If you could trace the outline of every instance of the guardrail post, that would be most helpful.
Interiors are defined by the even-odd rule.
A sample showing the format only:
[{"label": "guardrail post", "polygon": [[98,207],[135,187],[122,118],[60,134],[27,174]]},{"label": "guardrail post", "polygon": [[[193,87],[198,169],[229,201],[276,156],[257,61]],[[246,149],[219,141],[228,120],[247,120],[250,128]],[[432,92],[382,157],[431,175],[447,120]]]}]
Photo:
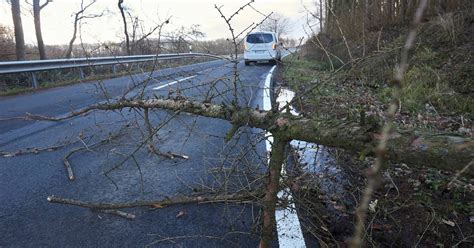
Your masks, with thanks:
[{"label": "guardrail post", "polygon": [[112,68],[113,75],[114,74],[118,73],[117,72],[116,65],[113,65]]},{"label": "guardrail post", "polygon": [[38,84],[35,72],[31,72],[30,74],[32,79],[32,87],[36,89],[38,88]]},{"label": "guardrail post", "polygon": [[85,77],[85,76],[84,72],[82,68],[79,68],[80,72],[80,79],[84,79]]}]

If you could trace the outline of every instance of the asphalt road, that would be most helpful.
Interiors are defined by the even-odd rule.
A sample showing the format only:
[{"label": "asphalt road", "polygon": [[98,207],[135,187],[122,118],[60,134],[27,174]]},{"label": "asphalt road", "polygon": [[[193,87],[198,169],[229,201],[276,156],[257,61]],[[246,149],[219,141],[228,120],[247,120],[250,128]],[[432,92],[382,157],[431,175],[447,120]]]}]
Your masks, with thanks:
[{"label": "asphalt road", "polygon": [[[161,209],[136,208],[124,210],[137,216],[135,221],[82,208],[48,203],[45,197],[52,195],[96,202],[120,202],[155,199],[208,192],[225,193],[254,187],[259,180],[255,178],[263,169],[266,162],[265,147],[261,130],[245,128],[238,131],[231,142],[224,142],[225,136],[232,126],[225,121],[183,114],[177,115],[164,111],[154,111],[151,115],[152,123],[157,126],[167,122],[158,133],[158,147],[161,151],[187,155],[189,159],[168,159],[151,155],[143,148],[131,158],[122,163],[142,141],[145,134],[141,113],[131,110],[125,110],[120,112],[96,112],[87,116],[56,123],[13,120],[0,122],[0,151],[14,151],[27,148],[40,148],[63,145],[60,149],[0,159],[0,247],[85,247],[155,246],[160,247],[257,247],[259,239],[256,231],[260,208],[251,204],[241,205],[226,203],[174,205]],[[233,76],[232,64],[222,61],[213,61],[193,65],[107,80],[100,84],[96,82],[83,83],[12,97],[0,98],[0,119],[22,116],[26,113],[59,116],[95,103],[121,96],[133,83],[145,86],[146,96],[159,95],[182,96],[219,103],[230,103],[233,99],[233,92],[230,88]],[[264,80],[272,65],[262,64],[246,67],[239,62],[238,69],[240,80],[238,91],[239,104],[256,108],[262,105]],[[69,158],[77,179],[72,182],[68,181],[62,160],[72,149],[91,145],[111,134],[115,137],[108,143],[76,153]],[[117,166],[119,167],[105,176],[104,172]],[[141,93],[135,90],[127,95]],[[279,246],[275,239],[274,246]]]}]

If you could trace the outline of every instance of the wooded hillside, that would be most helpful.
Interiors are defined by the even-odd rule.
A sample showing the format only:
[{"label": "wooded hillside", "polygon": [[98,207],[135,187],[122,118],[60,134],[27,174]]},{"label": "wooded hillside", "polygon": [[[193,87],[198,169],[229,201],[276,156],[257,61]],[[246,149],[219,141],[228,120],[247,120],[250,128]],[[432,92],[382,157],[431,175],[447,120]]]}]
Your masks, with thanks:
[{"label": "wooded hillside", "polygon": [[[415,132],[415,137],[422,135],[438,137],[449,133],[455,139],[465,139],[472,144],[474,112],[474,75],[473,70],[474,10],[472,1],[428,1],[424,14],[416,24],[414,17],[424,1],[373,1],[330,0],[316,2],[308,21],[313,35],[303,47],[302,52],[285,66],[283,87],[288,87],[296,92],[295,106],[302,115],[326,119],[335,130],[339,122],[377,123],[375,139],[381,144],[385,133],[388,138],[383,146],[396,145],[397,133]],[[377,154],[375,160],[367,160],[364,152],[355,154],[341,149],[344,145],[336,145],[328,150],[337,160],[341,173],[322,172],[323,176],[308,177],[307,182],[317,184],[314,189],[302,192],[299,200],[312,220],[314,235],[320,237],[327,235],[322,243],[327,245],[346,244],[349,239],[353,247],[408,246],[455,246],[470,242],[468,236],[473,234],[472,224],[474,211],[472,179],[474,151],[472,147],[466,150],[469,158],[462,163],[457,155],[445,166],[437,167],[439,159],[434,161],[409,159],[401,163],[382,159],[390,149]],[[327,184],[341,184],[339,177],[351,178],[345,189],[335,193],[325,188]],[[448,226],[455,222],[461,228],[456,231]],[[451,172],[454,164],[459,164],[458,173]],[[419,139],[411,139],[411,145],[417,146]],[[443,151],[447,144],[438,143]],[[331,231],[318,229],[322,225]],[[357,223],[353,234],[353,220]],[[405,71],[404,77],[400,77],[400,71]],[[339,130],[333,137],[344,133]],[[327,216],[324,220],[319,219],[321,215]],[[408,152],[394,152],[399,155]],[[357,210],[352,207],[358,203]]]}]

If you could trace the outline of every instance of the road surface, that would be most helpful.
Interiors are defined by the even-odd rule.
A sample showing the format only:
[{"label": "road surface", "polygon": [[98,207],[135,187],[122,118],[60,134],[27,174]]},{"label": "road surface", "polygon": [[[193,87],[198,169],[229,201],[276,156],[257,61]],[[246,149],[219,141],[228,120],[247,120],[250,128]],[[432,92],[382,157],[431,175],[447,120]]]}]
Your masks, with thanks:
[{"label": "road surface", "polygon": [[[46,197],[52,195],[96,202],[122,202],[138,200],[161,199],[172,196],[209,192],[226,193],[254,186],[255,176],[264,169],[266,158],[263,131],[249,128],[242,128],[229,143],[224,142],[225,136],[232,126],[225,121],[183,114],[170,118],[175,114],[164,111],[156,111],[151,114],[152,123],[158,126],[165,121],[169,121],[158,133],[158,147],[161,151],[187,155],[189,159],[168,159],[149,155],[144,148],[122,165],[125,158],[139,145],[145,134],[141,113],[127,110],[120,112],[96,112],[87,116],[57,123],[19,120],[0,121],[0,151],[16,151],[27,148],[41,148],[59,145],[65,145],[57,150],[12,157],[0,157],[0,247],[29,247],[46,246],[51,247],[80,246],[121,247],[128,246],[185,247],[257,247],[260,208],[252,204],[239,205],[227,203],[175,205],[160,209],[137,208],[124,210],[137,216],[135,220],[127,220],[119,217],[82,208],[48,203]],[[83,83],[16,96],[0,98],[0,119],[22,116],[27,113],[55,116],[60,116],[98,102],[121,96],[132,83],[146,85],[146,96],[161,95],[184,96],[198,100],[206,100],[216,103],[230,103],[233,99],[233,93],[229,88],[234,76],[232,64],[222,60],[209,62],[162,70],[156,72],[105,80],[100,85],[96,82]],[[263,86],[271,65],[262,64],[245,67],[241,61],[238,65],[238,73],[241,81],[238,88],[239,104],[257,108],[263,105]],[[76,178],[74,182],[68,181],[62,159],[73,149],[90,145],[110,135],[118,135],[108,143],[76,153],[70,159]],[[121,165],[106,176],[104,172],[118,165]],[[141,92],[132,90],[128,96]],[[279,246],[276,238],[273,246]]]}]

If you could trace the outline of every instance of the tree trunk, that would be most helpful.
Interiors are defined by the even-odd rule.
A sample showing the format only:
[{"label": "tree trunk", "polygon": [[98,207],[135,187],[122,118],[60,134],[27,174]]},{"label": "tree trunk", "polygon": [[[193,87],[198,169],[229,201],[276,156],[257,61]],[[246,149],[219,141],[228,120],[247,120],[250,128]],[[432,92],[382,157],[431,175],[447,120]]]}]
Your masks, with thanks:
[{"label": "tree trunk", "polygon": [[417,0],[406,0],[408,1],[407,3],[407,7],[405,13],[405,19],[408,20],[413,17],[413,15],[415,12],[415,5],[416,7],[415,1]]},{"label": "tree trunk", "polygon": [[263,224],[260,244],[258,248],[265,248],[270,247],[271,242],[273,239],[273,231],[276,224],[275,215],[276,206],[277,200],[277,194],[279,190],[279,184],[281,173],[281,169],[284,162],[285,154],[285,149],[287,141],[275,135],[270,157],[269,166],[268,178],[267,179],[265,195],[263,199]]},{"label": "tree trunk", "polygon": [[[27,115],[26,120],[38,120],[61,121],[93,111],[98,110],[110,111],[127,108],[136,108],[163,109],[186,112],[207,117],[222,119],[230,121],[237,126],[249,126],[269,131],[285,140],[295,139],[314,143],[325,146],[340,148],[373,156],[380,139],[379,126],[375,120],[370,123],[362,123],[346,120],[331,120],[305,117],[304,118],[245,108],[238,108],[186,100],[172,100],[154,99],[143,101],[130,101],[126,100],[104,104],[93,105],[81,110],[59,118],[51,118],[35,115]],[[445,134],[422,133],[412,130],[398,130],[390,134],[387,152],[383,155],[389,160],[410,164],[427,166],[445,170],[460,170],[474,159],[474,139],[461,137]],[[470,170],[465,173],[474,176],[474,170]]]},{"label": "tree trunk", "polygon": [[404,23],[405,19],[406,12],[407,6],[407,0],[400,0],[399,13],[398,11],[399,15],[399,21],[402,25]]},{"label": "tree trunk", "polygon": [[25,60],[26,58],[25,46],[23,29],[22,25],[21,14],[20,4],[19,0],[11,0],[12,10],[12,14],[14,26],[15,38],[16,54],[17,60]]},{"label": "tree trunk", "polygon": [[331,34],[333,18],[329,9],[332,7],[331,0],[325,0],[325,5],[326,9],[325,14],[326,18],[325,25],[325,29],[324,33],[330,36],[331,36]]},{"label": "tree trunk", "polygon": [[47,59],[42,35],[41,26],[41,15],[40,13],[42,8],[40,5],[40,0],[33,0],[33,5],[34,23],[36,36],[38,49],[41,61]]},{"label": "tree trunk", "polygon": [[391,24],[393,20],[394,10],[394,1],[392,0],[387,0],[386,3],[387,4],[386,9],[386,19],[385,24]]},{"label": "tree trunk", "polygon": [[126,44],[126,47],[127,55],[131,55],[130,44],[130,40],[128,31],[127,26],[127,22],[123,6],[122,5],[124,0],[118,0],[118,7],[120,11],[121,14],[124,27],[124,32]]},{"label": "tree trunk", "polygon": [[68,49],[67,49],[65,57],[69,59],[72,55],[73,46],[77,35],[77,27],[78,25],[80,12],[78,12],[75,16],[74,24],[73,29],[73,34],[71,39],[69,43]]},{"label": "tree trunk", "polygon": [[320,0],[319,3],[319,24],[320,28],[319,32],[323,32],[323,0]]},{"label": "tree trunk", "polygon": [[368,0],[363,0],[363,4],[362,8],[363,10],[362,21],[362,25],[363,51],[363,57],[365,57],[367,48],[366,47],[366,39],[367,23],[369,19],[368,8]]},{"label": "tree trunk", "polygon": [[96,3],[96,0],[93,0],[88,3],[90,4],[84,5],[84,0],[82,0],[81,3],[81,9],[77,12],[75,13],[74,18],[73,34],[71,40],[70,40],[68,49],[66,52],[66,58],[71,58],[74,43],[77,36],[78,26],[79,25],[81,20],[85,18],[94,18],[102,16],[102,14],[84,15],[85,11],[89,8],[94,4]]}]

